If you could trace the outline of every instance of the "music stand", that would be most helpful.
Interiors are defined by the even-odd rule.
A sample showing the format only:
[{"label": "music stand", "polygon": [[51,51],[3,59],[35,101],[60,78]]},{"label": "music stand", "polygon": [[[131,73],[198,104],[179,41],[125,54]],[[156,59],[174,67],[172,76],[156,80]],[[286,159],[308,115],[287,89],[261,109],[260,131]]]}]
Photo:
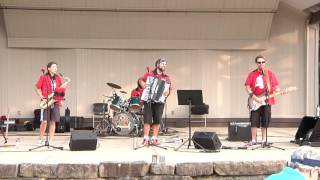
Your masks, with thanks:
[{"label": "music stand", "polygon": [[183,142],[180,146],[174,149],[176,151],[182,147],[182,146],[188,142],[188,150],[191,145],[191,141],[205,151],[206,151],[206,149],[198,143],[194,141],[191,137],[191,106],[194,105],[203,105],[203,103],[202,90],[177,90],[178,101],[178,105],[188,105],[189,109],[188,111],[189,113],[188,117],[189,131],[189,135],[188,140]]}]

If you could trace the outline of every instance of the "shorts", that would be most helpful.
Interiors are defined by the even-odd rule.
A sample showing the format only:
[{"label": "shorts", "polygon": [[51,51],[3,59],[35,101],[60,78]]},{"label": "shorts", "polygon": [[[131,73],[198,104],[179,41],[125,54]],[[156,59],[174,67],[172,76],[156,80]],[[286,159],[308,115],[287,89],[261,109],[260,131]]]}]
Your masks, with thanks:
[{"label": "shorts", "polygon": [[48,109],[47,108],[45,109],[41,109],[41,116],[40,121],[43,121],[48,119],[48,116],[50,121],[52,121],[59,122],[60,120],[60,110],[59,105],[54,105],[54,107],[49,109],[49,115],[47,113]]},{"label": "shorts", "polygon": [[160,124],[160,120],[161,120],[164,108],[164,104],[162,103],[152,103],[148,104],[147,102],[144,102],[144,123],[151,124]]},{"label": "shorts", "polygon": [[251,127],[255,127],[260,128],[260,126],[264,128],[268,128],[271,120],[271,106],[269,105],[265,105],[263,106],[262,106],[258,109],[255,111],[251,111],[250,116]]}]

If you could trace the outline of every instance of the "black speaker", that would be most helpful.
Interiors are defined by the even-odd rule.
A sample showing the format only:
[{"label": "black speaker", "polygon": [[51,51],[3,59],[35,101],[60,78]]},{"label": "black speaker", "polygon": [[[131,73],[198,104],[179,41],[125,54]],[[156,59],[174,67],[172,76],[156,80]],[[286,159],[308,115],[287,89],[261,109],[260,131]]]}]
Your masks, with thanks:
[{"label": "black speaker", "polygon": [[251,139],[251,126],[250,122],[229,122],[228,125],[228,140],[231,141],[250,141]]},{"label": "black speaker", "polygon": [[[200,146],[204,147],[202,148],[213,150],[218,150],[220,149],[222,144],[221,143],[219,139],[217,134],[214,132],[201,132],[195,131],[192,137],[192,139],[195,143],[194,144],[195,148],[199,149],[201,148]],[[199,147],[196,143],[197,143],[200,145]]]},{"label": "black speaker", "polygon": [[81,130],[76,130],[71,133],[71,134],[69,146],[71,151],[76,151],[91,150],[95,150],[97,145],[97,134],[91,131]]},{"label": "black speaker", "polygon": [[[301,121],[297,131],[295,135],[295,139],[297,142],[304,141],[308,141],[310,140],[308,136],[309,132],[311,132],[315,127],[319,118],[314,117],[310,116],[304,116]],[[313,136],[313,140],[314,138],[315,140],[315,136]],[[310,137],[311,138],[312,140],[312,137]],[[312,133],[313,135],[313,132]]]},{"label": "black speaker", "polygon": [[[320,142],[320,123],[319,118],[314,118],[316,119],[316,123],[314,127],[311,135],[309,139],[310,142]],[[318,145],[317,147],[319,147]]]},{"label": "black speaker", "polygon": [[41,123],[40,121],[41,117],[41,109],[35,109],[34,112],[34,116],[33,125],[34,129],[39,128]]}]

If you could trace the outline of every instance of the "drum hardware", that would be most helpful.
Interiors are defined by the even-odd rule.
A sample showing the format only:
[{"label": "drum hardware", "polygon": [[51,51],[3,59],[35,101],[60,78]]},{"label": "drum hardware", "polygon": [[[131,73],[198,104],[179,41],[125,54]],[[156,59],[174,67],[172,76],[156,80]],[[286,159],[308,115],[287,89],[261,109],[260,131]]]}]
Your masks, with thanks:
[{"label": "drum hardware", "polygon": [[125,91],[118,91],[123,94],[127,94],[127,92]]}]

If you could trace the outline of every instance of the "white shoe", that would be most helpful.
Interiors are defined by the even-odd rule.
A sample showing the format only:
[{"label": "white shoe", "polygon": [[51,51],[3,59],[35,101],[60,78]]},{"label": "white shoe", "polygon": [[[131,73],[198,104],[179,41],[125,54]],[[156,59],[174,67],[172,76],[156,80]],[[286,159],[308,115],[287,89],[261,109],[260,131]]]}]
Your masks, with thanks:
[{"label": "white shoe", "polygon": [[39,138],[37,145],[40,146],[45,145],[45,141],[44,140],[40,140]]}]

